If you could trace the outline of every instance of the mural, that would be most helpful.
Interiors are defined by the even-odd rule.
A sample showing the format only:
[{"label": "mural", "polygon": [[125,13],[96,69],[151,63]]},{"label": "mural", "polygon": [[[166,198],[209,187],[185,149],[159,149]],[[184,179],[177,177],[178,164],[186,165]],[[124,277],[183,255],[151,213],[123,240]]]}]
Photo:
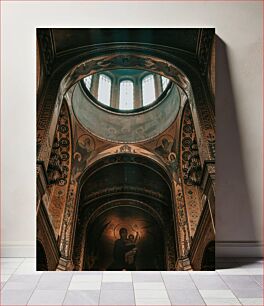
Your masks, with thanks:
[{"label": "mural", "polygon": [[76,116],[79,121],[85,129],[102,139],[118,143],[134,143],[147,140],[156,137],[173,123],[177,115],[180,104],[180,97],[179,92],[176,86],[173,86],[169,94],[165,97],[163,102],[156,105],[157,106],[144,112],[126,116],[106,111],[105,109],[99,107],[87,98],[80,85],[76,85],[73,95],[73,109]]},{"label": "mural", "polygon": [[84,134],[79,137],[76,143],[73,164],[73,173],[72,178],[73,180],[77,180],[77,179],[86,167],[89,159],[91,155],[95,148],[94,141],[89,135]]},{"label": "mural", "polygon": [[169,135],[165,135],[158,139],[157,145],[155,149],[155,152],[159,155],[165,160],[167,161],[170,153],[172,149],[173,143],[173,137]]},{"label": "mural", "polygon": [[153,217],[147,213],[139,209],[127,206],[116,207],[103,214],[94,221],[87,229],[87,233],[85,259],[85,270],[131,271],[140,270],[160,270],[164,269],[164,246],[160,227]]},{"label": "mural", "polygon": [[[45,91],[39,95],[37,129],[37,235],[38,269],[43,270],[111,271],[210,270],[214,268],[214,246],[215,228],[214,224],[215,170],[214,163],[216,152],[213,101],[209,101],[206,80],[213,30],[209,30],[208,42],[202,29],[195,29],[189,37],[193,38],[188,42],[185,34],[186,42],[182,46],[196,43],[189,51],[170,55],[170,37],[166,38],[168,45],[166,56],[155,43],[150,47],[142,41],[141,46],[123,44],[121,52],[119,42],[110,43],[102,50],[95,44],[91,53],[84,59],[79,47],[74,49],[74,36],[71,51],[60,49],[66,60],[59,65],[55,50],[49,50],[51,45],[42,41],[55,42],[52,29],[38,31],[40,57],[43,61],[43,87]],[[144,103],[142,82],[134,82],[133,94],[140,93],[133,103],[134,110],[129,113],[113,111],[94,102],[81,85],[80,80],[90,74],[97,74],[97,86],[91,78],[91,88],[98,92],[100,74],[111,69],[111,76],[115,78],[114,69],[132,70],[131,68],[159,74],[153,83],[156,100],[151,107],[138,110]],[[117,77],[112,84],[117,84],[110,90],[111,106],[119,104],[120,92],[112,89],[121,87]],[[158,93],[165,86],[160,75],[171,80],[161,97]],[[94,39],[93,29],[86,29],[90,35],[90,42]],[[59,29],[57,38],[68,29]],[[175,38],[179,29],[175,29],[174,41],[181,45]],[[64,37],[57,41],[63,45]],[[47,60],[52,53],[52,61]],[[75,29],[77,34],[82,29]],[[142,48],[148,52],[143,54]],[[193,62],[199,63],[192,67]]]}]

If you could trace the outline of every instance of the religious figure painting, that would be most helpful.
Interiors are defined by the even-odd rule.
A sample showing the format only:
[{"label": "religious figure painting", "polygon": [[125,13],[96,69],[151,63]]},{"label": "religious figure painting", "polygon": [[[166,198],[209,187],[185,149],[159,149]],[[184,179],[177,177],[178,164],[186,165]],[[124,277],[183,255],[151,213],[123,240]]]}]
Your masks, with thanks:
[{"label": "religious figure painting", "polygon": [[36,234],[37,270],[62,271],[172,271],[215,270],[215,152],[216,144],[215,131],[215,83],[215,37],[213,28],[75,28],[37,28],[37,61],[37,229]]}]

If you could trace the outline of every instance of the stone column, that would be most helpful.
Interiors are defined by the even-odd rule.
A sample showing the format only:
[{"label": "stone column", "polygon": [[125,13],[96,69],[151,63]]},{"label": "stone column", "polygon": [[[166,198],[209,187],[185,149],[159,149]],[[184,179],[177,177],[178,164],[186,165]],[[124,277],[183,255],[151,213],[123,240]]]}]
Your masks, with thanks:
[{"label": "stone column", "polygon": [[192,269],[188,255],[190,248],[190,236],[189,232],[187,215],[181,183],[179,181],[178,183],[173,179],[172,185],[173,199],[173,205],[175,217],[175,224],[176,222],[175,228],[177,232],[176,235],[176,242],[178,245],[178,256],[177,261],[175,264],[177,270],[192,270]]},{"label": "stone column", "polygon": [[142,83],[141,79],[139,79],[137,78],[134,82],[134,109],[139,108],[143,106],[142,91]]},{"label": "stone column", "polygon": [[111,86],[111,91],[110,106],[117,109],[119,108],[119,102],[120,88],[120,84],[118,79],[116,78],[115,77],[112,81]]},{"label": "stone column", "polygon": [[61,257],[58,265],[57,270],[73,270],[72,254],[74,241],[74,231],[76,223],[77,205],[77,192],[78,186],[76,181],[72,181],[70,185],[67,197],[66,208],[65,206],[64,216],[63,220],[61,233],[60,248]]},{"label": "stone column", "polygon": [[92,80],[91,89],[90,91],[93,96],[97,99],[98,99],[98,94],[99,80],[99,76],[100,76],[97,72],[95,75],[94,73]]},{"label": "stone column", "polygon": [[155,91],[155,95],[156,99],[161,95],[162,91],[162,85],[161,76],[157,74],[153,74],[154,78]]}]

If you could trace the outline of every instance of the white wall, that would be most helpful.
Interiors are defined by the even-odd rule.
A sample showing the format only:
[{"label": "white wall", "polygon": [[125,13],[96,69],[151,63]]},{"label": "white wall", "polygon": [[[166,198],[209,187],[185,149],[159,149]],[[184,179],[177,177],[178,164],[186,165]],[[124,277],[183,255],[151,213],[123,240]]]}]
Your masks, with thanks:
[{"label": "white wall", "polygon": [[230,255],[259,255],[262,236],[262,123],[263,116],[262,107],[262,6],[261,2],[224,1],[214,2],[201,1],[165,2],[128,2],[121,4],[117,2],[107,3],[99,2],[34,2],[10,2],[6,1],[1,3],[2,10],[1,45],[2,90],[1,94],[2,110],[1,114],[2,184],[2,215],[1,230],[2,256],[34,256],[35,226],[35,98],[35,27],[216,27],[216,33],[223,42],[218,42],[216,53],[218,57],[217,76],[217,162],[217,239],[223,242],[218,245],[219,254]]}]

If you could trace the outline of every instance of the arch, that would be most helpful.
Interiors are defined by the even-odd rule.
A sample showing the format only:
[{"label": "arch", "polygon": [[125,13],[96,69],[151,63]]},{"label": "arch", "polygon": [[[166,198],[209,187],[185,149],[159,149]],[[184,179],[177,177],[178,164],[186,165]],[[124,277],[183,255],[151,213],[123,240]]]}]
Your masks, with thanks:
[{"label": "arch", "polygon": [[[189,97],[191,102],[194,106],[197,104],[194,99],[189,79],[193,81],[193,85],[196,85],[195,89],[199,90],[199,100],[207,99],[203,95],[203,90],[205,93],[205,88],[198,71],[185,61],[176,56],[172,56],[166,52],[158,51],[148,46],[148,55],[144,54],[145,47],[139,46],[132,47],[115,44],[114,46],[98,46],[95,56],[95,51],[85,52],[76,56],[72,56],[71,59],[64,61],[64,64],[60,66],[55,70],[53,75],[54,81],[51,91],[57,86],[58,92],[57,101],[50,101],[46,104],[53,104],[54,110],[51,114],[56,114],[61,102],[62,96],[77,82],[88,75],[107,70],[122,68],[131,68],[148,70],[166,77],[177,84],[185,93]],[[42,160],[47,166],[47,155],[49,155],[49,141],[47,131],[52,132],[52,127],[49,131],[50,122],[53,120],[47,116],[39,121],[40,125],[39,129],[39,142],[42,143],[41,148],[38,152],[38,160]],[[207,123],[204,130],[198,129],[197,132],[201,142],[201,146],[206,147],[205,137],[207,138],[206,130],[214,128],[210,116],[210,112],[207,108],[202,110],[198,107],[194,110],[198,112],[196,125],[202,124],[205,119]],[[208,157],[203,155],[202,159],[208,159]],[[182,72],[181,68],[184,69],[185,73]],[[208,151],[205,147],[204,152]],[[117,52],[118,49],[118,54],[112,54]],[[50,93],[47,90],[47,95]],[[200,87],[203,89],[202,93]]]},{"label": "arch", "polygon": [[[174,70],[175,65],[170,62],[180,62],[180,60],[171,58],[172,61],[168,60],[171,57],[163,53],[164,58],[161,53],[155,52],[161,57],[156,57],[156,62],[152,56],[145,57],[142,54],[135,59],[130,53],[126,56],[120,56],[118,60],[112,53],[107,58],[106,54],[109,50],[102,52],[103,55],[100,61],[100,57],[90,57],[91,61],[86,61],[81,64],[76,65],[66,76],[65,74],[65,69],[71,69],[73,66],[66,68],[70,61],[63,66],[61,70],[55,71],[51,80],[54,79],[56,86],[52,89],[57,92],[57,88],[53,89],[60,84],[60,88],[55,105],[55,100],[47,106],[50,107],[50,114],[53,114],[53,119],[47,117],[46,121],[42,122],[42,126],[40,136],[41,149],[38,155],[38,159],[42,160],[46,163],[50,152],[49,145],[51,137],[46,137],[46,133],[53,134],[51,130],[55,127],[50,123],[55,122],[58,111],[60,108],[62,97],[67,90],[80,79],[87,75],[92,74],[98,71],[104,71],[106,68],[109,69],[119,63],[120,67],[127,65],[135,66],[136,65],[146,65],[149,70],[154,72],[159,70],[164,72],[161,73],[177,83],[185,92],[190,97],[191,109],[192,112],[197,113],[194,119],[194,124],[199,126],[200,123],[203,122],[204,118],[199,112],[199,103],[196,103],[192,95],[192,91],[190,83],[185,74],[181,74],[178,69]],[[199,129],[197,135],[200,143],[204,146],[203,152],[206,152],[206,136],[205,139]],[[87,55],[87,53],[72,58],[77,61]],[[199,98],[198,100],[203,98],[202,89],[199,93]],[[191,71],[191,69],[186,63],[187,70]],[[202,80],[196,79],[196,85]],[[185,65],[182,61],[180,67]],[[203,158],[205,159],[206,154],[203,154]],[[149,50],[151,55],[153,50]],[[66,77],[62,79],[62,74]],[[205,128],[208,130],[212,126]],[[48,88],[47,95],[50,93]],[[99,59],[97,63],[95,59]],[[135,60],[136,64],[132,62]]]},{"label": "arch", "polygon": [[[75,238],[73,250],[73,260],[77,270],[83,269],[83,263],[85,243],[84,238],[88,224],[92,223],[98,216],[118,203],[118,207],[125,206],[132,206],[138,209],[143,209],[149,213],[160,225],[162,229],[167,228],[163,231],[164,239],[164,248],[166,255],[166,267],[170,270],[175,270],[175,259],[177,241],[175,240],[176,234],[176,227],[174,217],[174,206],[172,198],[172,184],[167,169],[150,159],[137,154],[119,153],[102,158],[95,162],[86,169],[79,180],[78,189],[78,196],[76,200],[78,215],[78,222],[76,230],[78,234]],[[144,172],[147,178],[149,170],[161,183],[163,180],[163,185],[158,182],[158,186],[165,189],[158,190],[154,189],[154,191],[148,189],[148,184],[144,184],[144,190],[139,188],[134,188],[133,180],[126,180],[126,188],[118,187],[119,182],[123,182],[122,175],[117,174],[117,180],[109,178],[108,172],[113,174],[113,170],[107,169],[111,166],[117,167],[118,165],[122,166],[123,163],[127,168],[131,163],[131,168],[128,173],[132,173],[132,167],[138,167],[145,168]],[[97,183],[99,179],[100,175],[108,178],[107,185]],[[93,186],[100,186],[96,190],[90,189],[91,181],[96,182]],[[114,174],[119,173],[118,168],[115,168]],[[155,183],[150,182],[149,186],[155,186]],[[111,183],[114,186],[112,191]],[[107,193],[103,193],[104,188]]]},{"label": "arch", "polygon": [[215,269],[215,241],[210,241],[207,245],[204,250],[201,266],[201,270],[204,271],[214,271]]},{"label": "arch", "polygon": [[66,73],[62,79],[61,88],[63,85],[65,92],[71,87],[79,81],[88,75],[111,70],[126,68],[129,69],[133,69],[144,70],[164,76],[174,82],[187,93],[189,97],[190,83],[186,75],[180,69],[170,62],[158,56],[147,56],[134,50],[125,51],[121,50],[117,53],[119,55],[107,54],[110,50],[105,50],[104,55],[92,57],[88,60],[81,61],[80,63],[70,69],[68,73]]},{"label": "arch", "polygon": [[37,240],[36,260],[36,270],[39,271],[48,271],[48,263],[46,253],[43,245],[40,240]]},{"label": "arch", "polygon": [[196,132],[190,107],[189,101],[187,100],[183,108],[181,120],[180,135],[180,140],[179,153],[180,159],[180,173],[185,201],[186,205],[186,210],[188,218],[188,223],[191,237],[193,237],[198,223],[201,212],[201,191],[199,187],[200,183],[202,166],[201,165],[200,155],[198,151],[197,139]]},{"label": "arch", "polygon": [[[120,220],[121,224],[113,229],[114,236],[106,240],[113,242],[119,238],[118,234],[118,230],[121,227],[127,227],[128,230],[128,234],[133,234],[134,238],[138,234],[141,241],[144,236],[148,235],[148,231],[144,230],[144,228],[135,228],[133,223],[128,221],[135,215],[143,219],[139,220],[144,224],[143,218],[147,218],[148,222],[152,223],[152,229],[155,233],[155,238],[153,237],[151,244],[148,244],[148,255],[142,253],[142,240],[141,243],[141,256],[137,260],[138,270],[162,270],[167,269],[166,254],[166,246],[164,237],[165,225],[154,210],[153,211],[143,203],[137,203],[129,202],[129,204],[125,203],[116,203],[112,202],[105,205],[105,207],[100,207],[98,212],[95,212],[85,226],[85,231],[86,237],[84,237],[85,242],[84,252],[85,256],[82,265],[82,270],[91,270],[91,267],[87,266],[89,262],[87,259],[87,253],[93,254],[94,248],[100,246],[101,239],[106,229],[100,229],[95,232],[94,229],[97,223],[108,215],[109,217],[117,212],[121,213],[122,218],[125,217],[125,220],[129,223],[124,223],[123,219]],[[111,263],[111,249],[108,252],[108,263],[105,267],[109,270],[114,269],[109,267]],[[156,252],[158,248],[159,250],[158,255]],[[158,260],[155,259],[157,255]],[[94,240],[95,236],[97,240]],[[146,251],[146,245],[145,247],[145,253]]]},{"label": "arch", "polygon": [[70,183],[72,159],[72,134],[71,121],[68,107],[66,101],[64,101],[61,108],[56,126],[56,128],[52,145],[52,149],[48,165],[47,173],[48,179],[47,197],[49,200],[47,206],[50,218],[50,222],[52,223],[56,240],[61,235],[61,231],[69,183]]},{"label": "arch", "polygon": [[172,182],[172,176],[170,172],[162,159],[157,157],[154,153],[137,146],[133,145],[127,146],[129,145],[120,145],[107,149],[101,152],[94,157],[90,159],[88,164],[82,172],[78,177],[79,184],[80,188],[85,181],[85,178],[90,175],[99,163],[104,164],[104,160],[108,158],[113,158],[116,156],[120,156],[124,155],[129,154],[137,158],[138,157],[143,159],[148,160],[162,170],[162,172],[166,178],[166,183],[170,186]]}]

